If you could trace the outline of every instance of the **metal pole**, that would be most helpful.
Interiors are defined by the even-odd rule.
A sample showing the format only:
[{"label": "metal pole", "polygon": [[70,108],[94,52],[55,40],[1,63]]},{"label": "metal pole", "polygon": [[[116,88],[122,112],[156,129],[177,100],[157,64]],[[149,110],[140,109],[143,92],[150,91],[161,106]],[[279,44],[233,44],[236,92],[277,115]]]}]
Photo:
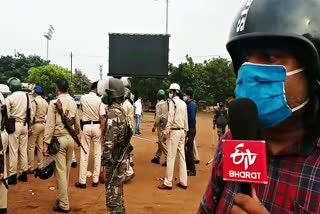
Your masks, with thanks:
[{"label": "metal pole", "polygon": [[71,83],[72,81],[72,73],[73,75],[72,68],[73,70],[72,65],[72,58],[73,56],[71,51],[70,55],[71,61],[71,71],[70,69],[71,75]]},{"label": "metal pole", "polygon": [[169,0],[166,0],[166,34],[168,34],[168,6]]},{"label": "metal pole", "polygon": [[46,56],[47,60],[48,61],[49,47],[49,39],[47,37],[47,58]]}]

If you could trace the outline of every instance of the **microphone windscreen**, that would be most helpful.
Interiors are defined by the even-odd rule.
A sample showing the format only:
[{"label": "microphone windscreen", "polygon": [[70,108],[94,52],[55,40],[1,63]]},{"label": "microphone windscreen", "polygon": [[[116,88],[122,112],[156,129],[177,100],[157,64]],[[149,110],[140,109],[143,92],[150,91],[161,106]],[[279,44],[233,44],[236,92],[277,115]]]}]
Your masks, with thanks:
[{"label": "microphone windscreen", "polygon": [[229,107],[229,127],[231,131],[233,140],[255,140],[257,136],[258,122],[258,111],[256,106],[254,102],[251,100],[247,98],[240,98],[231,103]]}]

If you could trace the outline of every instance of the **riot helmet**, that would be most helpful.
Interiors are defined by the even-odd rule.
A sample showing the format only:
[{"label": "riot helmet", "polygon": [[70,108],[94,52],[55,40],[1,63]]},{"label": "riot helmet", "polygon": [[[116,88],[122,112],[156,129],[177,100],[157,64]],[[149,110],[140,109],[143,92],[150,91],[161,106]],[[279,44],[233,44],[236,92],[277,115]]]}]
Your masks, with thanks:
[{"label": "riot helmet", "polygon": [[48,155],[50,156],[45,157],[42,162],[36,170],[34,175],[35,177],[39,177],[40,179],[45,180],[49,178],[53,175],[55,167],[55,162],[52,156]]},{"label": "riot helmet", "polygon": [[11,77],[13,78],[9,78],[7,82],[7,83],[9,87],[9,89],[11,92],[20,91],[22,90],[22,85],[19,79],[15,77]]},{"label": "riot helmet", "polygon": [[165,100],[165,91],[162,89],[160,89],[157,93],[157,99],[160,100]]},{"label": "riot helmet", "polygon": [[232,59],[235,72],[237,72],[243,62],[243,53],[249,48],[277,48],[281,47],[289,49],[298,54],[306,65],[308,72],[309,79],[319,80],[320,68],[319,52],[320,50],[320,1],[282,0],[248,0],[239,12],[235,19],[230,31],[229,40],[227,44],[227,49]]}]

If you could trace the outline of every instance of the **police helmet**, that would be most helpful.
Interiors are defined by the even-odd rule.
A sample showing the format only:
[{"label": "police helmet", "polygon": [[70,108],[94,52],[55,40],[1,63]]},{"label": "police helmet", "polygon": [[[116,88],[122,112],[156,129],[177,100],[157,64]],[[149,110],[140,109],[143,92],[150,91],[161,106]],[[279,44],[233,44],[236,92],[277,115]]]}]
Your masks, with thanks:
[{"label": "police helmet", "polygon": [[169,90],[176,90],[180,91],[180,85],[176,83],[172,83],[169,88]]},{"label": "police helmet", "polygon": [[239,12],[231,28],[227,49],[231,56],[235,71],[237,72],[243,62],[243,53],[250,47],[266,47],[270,48],[285,47],[295,50],[301,57],[305,57],[304,62],[306,62],[309,74],[312,78],[319,80],[320,72],[320,62],[319,58],[320,48],[320,0],[309,1],[293,0],[248,0]]},{"label": "police helmet", "polygon": [[124,97],[125,91],[125,89],[122,81],[118,79],[114,78],[111,78],[109,81],[109,88],[108,90],[110,94],[110,98],[119,98]]},{"label": "police helmet", "polygon": [[47,157],[45,157],[41,165],[35,170],[35,174],[34,175],[35,177],[39,177],[40,179],[45,180],[49,178],[53,175],[55,167],[55,162],[51,155]]},{"label": "police helmet", "polygon": [[164,100],[165,98],[165,91],[162,89],[160,89],[157,93],[157,99],[160,100]]},{"label": "police helmet", "polygon": [[7,82],[9,87],[9,89],[11,92],[20,91],[22,90],[22,85],[19,79],[15,77],[11,77],[13,78],[9,78]]}]

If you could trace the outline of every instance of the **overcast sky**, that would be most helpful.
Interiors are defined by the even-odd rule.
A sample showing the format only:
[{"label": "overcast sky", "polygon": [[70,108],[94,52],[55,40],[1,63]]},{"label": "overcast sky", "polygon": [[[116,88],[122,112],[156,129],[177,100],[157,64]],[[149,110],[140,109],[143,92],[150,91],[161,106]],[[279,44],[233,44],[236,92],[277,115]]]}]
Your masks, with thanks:
[{"label": "overcast sky", "polygon": [[[1,35],[0,55],[13,55],[15,50],[26,55],[33,54],[46,58],[46,40],[43,35],[48,31],[49,24],[54,25],[54,33],[49,45],[49,58],[52,63],[70,69],[70,51],[74,53],[73,68],[80,68],[92,81],[99,80],[99,64],[103,64],[104,71],[103,76],[107,76],[108,68],[108,33],[141,33],[160,34],[165,33],[166,7],[166,0],[8,0],[1,3],[0,23]],[[193,56],[195,60],[200,62],[214,55],[229,57],[225,47],[231,24],[238,10],[245,0],[169,0],[169,22],[170,46],[169,61],[176,65],[184,61],[186,53]]]}]

